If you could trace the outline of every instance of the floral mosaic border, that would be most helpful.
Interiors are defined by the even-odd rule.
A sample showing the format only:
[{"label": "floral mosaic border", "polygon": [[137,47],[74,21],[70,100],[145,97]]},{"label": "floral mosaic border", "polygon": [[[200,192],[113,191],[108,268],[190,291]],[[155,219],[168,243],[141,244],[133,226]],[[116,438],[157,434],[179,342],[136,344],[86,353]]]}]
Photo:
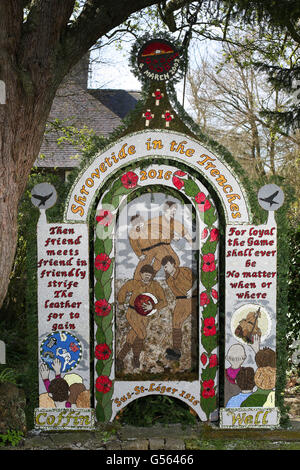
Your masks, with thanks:
[{"label": "floral mosaic border", "polygon": [[[113,320],[114,316],[113,291],[113,269],[114,263],[113,236],[108,237],[113,234],[118,209],[121,196],[127,196],[138,187],[139,176],[133,171],[127,171],[113,183],[111,187],[103,196],[100,202],[101,208],[97,210],[96,219],[95,258],[94,262],[95,284],[94,291],[95,295],[94,308],[96,331],[95,337],[96,343],[94,354],[96,362],[95,369],[97,376],[95,383],[96,391],[96,414],[98,421],[109,421],[112,415],[112,398],[114,385],[112,376],[113,360]],[[185,171],[177,170],[173,175],[171,187],[183,192],[197,209],[198,215],[204,225],[201,235],[201,282],[202,286],[200,298],[201,320],[200,359],[199,367],[201,368],[199,390],[201,407],[208,419],[217,406],[218,338],[217,325],[218,310],[217,269],[218,261],[217,252],[219,240],[219,232],[217,226],[218,217],[216,209],[211,199]],[[109,204],[111,210],[104,208]]]},{"label": "floral mosaic border", "polygon": [[[96,344],[94,354],[96,361],[95,369],[97,376],[95,383],[96,390],[95,394],[97,402],[96,409],[96,414],[98,421],[109,421],[112,415],[112,409],[113,381],[111,376],[113,364],[113,322],[115,306],[113,302],[113,268],[115,260],[113,256],[114,250],[113,236],[120,197],[128,195],[136,186],[138,177],[134,173],[129,171],[114,182],[109,191],[105,193],[101,200],[102,208],[97,211],[96,218],[97,228],[94,249],[95,256],[94,263],[94,275],[95,279],[94,292],[94,313],[95,323],[97,328],[95,336],[95,340]],[[116,210],[109,210],[105,208],[108,205]]]},{"label": "floral mosaic border", "polygon": [[210,197],[201,190],[196,182],[191,178],[186,179],[187,174],[180,170],[173,175],[173,183],[177,189],[182,190],[192,201],[198,210],[198,214],[204,226],[201,235],[201,266],[200,279],[202,286],[200,295],[201,327],[200,350],[200,360],[202,365],[200,377],[200,402],[202,410],[204,411],[208,420],[211,413],[217,409],[217,388],[218,356],[217,352],[218,346],[218,279],[217,272],[218,260],[217,253],[219,242],[218,218],[216,209]]}]

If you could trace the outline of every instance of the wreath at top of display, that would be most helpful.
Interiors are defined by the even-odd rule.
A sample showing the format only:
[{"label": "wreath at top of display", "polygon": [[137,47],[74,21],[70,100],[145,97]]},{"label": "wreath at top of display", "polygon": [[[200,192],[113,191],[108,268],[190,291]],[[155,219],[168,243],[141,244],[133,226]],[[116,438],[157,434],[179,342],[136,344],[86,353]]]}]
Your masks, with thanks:
[{"label": "wreath at top of display", "polygon": [[138,56],[138,66],[142,74],[151,79],[158,80],[167,80],[175,74],[179,66],[179,52],[174,46],[174,45],[167,41],[162,39],[154,39],[145,43],[140,50]]},{"label": "wreath at top of display", "polygon": [[176,73],[181,65],[179,49],[171,42],[165,39],[156,38],[156,39],[149,40],[143,43],[137,55],[137,62],[138,70],[142,77],[150,80],[161,81],[166,81],[173,77]]}]

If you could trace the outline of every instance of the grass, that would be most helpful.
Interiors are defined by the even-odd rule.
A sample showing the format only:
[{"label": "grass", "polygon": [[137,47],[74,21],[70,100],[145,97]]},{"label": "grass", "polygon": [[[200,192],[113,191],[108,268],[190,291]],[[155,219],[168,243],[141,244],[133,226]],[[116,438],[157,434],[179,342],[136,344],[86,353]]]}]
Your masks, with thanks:
[{"label": "grass", "polygon": [[242,439],[227,440],[221,439],[206,440],[198,439],[186,440],[186,449],[189,450],[256,450],[300,450],[300,442],[287,442],[277,441],[273,442],[267,441],[246,440]]}]

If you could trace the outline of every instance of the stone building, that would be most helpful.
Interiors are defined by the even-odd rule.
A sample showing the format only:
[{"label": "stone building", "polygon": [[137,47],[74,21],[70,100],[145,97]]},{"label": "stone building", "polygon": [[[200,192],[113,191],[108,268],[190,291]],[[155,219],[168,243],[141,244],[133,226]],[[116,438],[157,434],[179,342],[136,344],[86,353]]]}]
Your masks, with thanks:
[{"label": "stone building", "polygon": [[[64,136],[60,129],[60,125],[67,126],[73,126],[79,130],[85,128],[93,131],[98,135],[107,136],[122,123],[122,119],[134,108],[139,98],[140,93],[136,91],[129,91],[118,89],[96,89],[88,88],[89,62],[89,55],[87,55],[77,65],[60,86],[55,97],[48,120],[52,125],[47,128],[41,148],[40,154],[35,163],[37,168],[50,170],[54,168],[59,169],[63,177],[67,176],[68,172],[79,165],[81,152],[75,145],[69,142],[58,140]],[[58,125],[54,126],[56,121]]]}]

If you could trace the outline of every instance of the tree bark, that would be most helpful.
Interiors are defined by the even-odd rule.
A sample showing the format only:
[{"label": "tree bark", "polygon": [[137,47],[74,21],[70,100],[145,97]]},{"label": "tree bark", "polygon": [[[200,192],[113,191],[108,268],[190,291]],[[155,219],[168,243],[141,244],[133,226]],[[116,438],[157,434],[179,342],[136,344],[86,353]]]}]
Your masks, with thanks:
[{"label": "tree bark", "polygon": [[[5,82],[6,94],[5,104],[0,104],[0,275],[0,308],[6,295],[17,243],[17,223],[18,205],[26,186],[31,169],[38,155],[43,137],[47,120],[55,94],[64,77],[70,70],[99,38],[124,21],[134,12],[159,2],[151,0],[116,0],[112,2],[105,0],[89,0],[77,20],[72,23],[70,19],[74,8],[75,0],[37,0],[31,3],[20,0],[0,0],[0,82]],[[26,3],[31,6],[26,19],[23,18],[23,7]]]}]

